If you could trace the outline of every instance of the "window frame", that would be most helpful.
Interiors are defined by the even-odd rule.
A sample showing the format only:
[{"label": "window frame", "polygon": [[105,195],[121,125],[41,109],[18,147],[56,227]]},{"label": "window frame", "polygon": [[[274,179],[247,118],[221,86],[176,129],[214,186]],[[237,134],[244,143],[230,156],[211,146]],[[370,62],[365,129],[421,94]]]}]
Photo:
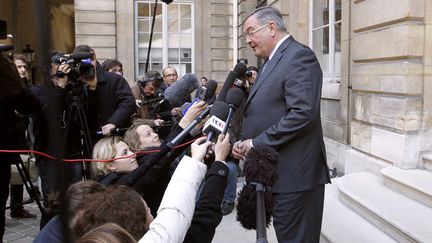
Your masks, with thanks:
[{"label": "window frame", "polygon": [[[322,25],[314,28],[313,24],[314,22],[314,0],[309,0],[309,47],[315,51],[313,46],[314,36],[314,31],[326,28],[327,26],[329,29],[329,37],[328,42],[329,46],[328,53],[328,71],[323,72],[323,82],[331,82],[340,83],[341,79],[341,72],[336,72],[336,65],[341,66],[341,58],[339,58],[339,63],[336,63],[336,41],[335,34],[336,30],[335,25],[340,24],[342,30],[342,11],[341,14],[341,19],[335,22],[336,12],[336,0],[328,0],[329,18],[328,24]],[[341,70],[341,68],[338,69]]]},{"label": "window frame", "polygon": [[[183,62],[179,61],[174,64],[169,62],[168,58],[169,48],[169,36],[173,33],[168,31],[168,5],[162,2],[157,3],[162,5],[162,69],[167,66],[172,66],[176,67],[178,73],[179,77],[184,75],[183,71],[177,67],[183,63],[190,63],[188,62]],[[152,0],[135,0],[134,3],[134,17],[134,47],[135,69],[135,76],[140,76],[140,72],[139,49],[140,51],[139,42],[139,24],[138,7],[139,3],[152,4],[156,3]],[[183,4],[190,5],[191,9],[191,19],[190,17],[191,25],[191,38],[192,40],[190,45],[191,53],[191,62],[190,60],[191,68],[191,72],[194,73],[195,71],[195,4],[193,0],[178,0],[170,4],[180,5]],[[151,69],[152,60],[150,56],[149,67],[149,71]],[[182,46],[175,49],[181,50]],[[151,22],[153,17],[151,17],[149,22]],[[176,20],[180,22],[180,17]],[[154,43],[154,35],[152,40]],[[179,60],[182,58],[179,55]],[[154,47],[152,43],[152,50]],[[177,33],[180,34],[181,30]],[[145,64],[145,62],[140,62]]]}]

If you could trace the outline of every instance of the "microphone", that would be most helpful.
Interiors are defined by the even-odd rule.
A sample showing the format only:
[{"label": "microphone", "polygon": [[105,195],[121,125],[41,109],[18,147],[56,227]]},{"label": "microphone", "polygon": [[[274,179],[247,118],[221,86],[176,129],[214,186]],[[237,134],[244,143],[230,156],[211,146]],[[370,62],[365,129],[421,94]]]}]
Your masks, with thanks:
[{"label": "microphone", "polygon": [[178,80],[173,84],[166,89],[164,93],[165,97],[166,100],[170,103],[172,107],[179,107],[183,105],[184,101],[184,97],[188,96],[194,90],[199,87],[197,75],[193,74],[188,73],[190,74],[185,74],[182,78]]},{"label": "microphone", "polygon": [[208,100],[209,101],[214,97],[217,87],[217,81],[210,79],[205,85],[200,87],[197,92],[198,92],[197,98],[200,100],[204,101],[209,104]]},{"label": "microphone", "polygon": [[266,228],[270,223],[271,216],[273,212],[274,205],[274,201],[271,188],[278,178],[277,169],[277,164],[279,157],[278,153],[273,149],[263,144],[256,144],[247,155],[244,165],[244,172],[246,183],[239,193],[237,209],[237,219],[245,229],[256,229],[257,233],[257,242],[266,242]]},{"label": "microphone", "polygon": [[234,112],[241,104],[243,100],[244,94],[244,93],[241,89],[234,87],[228,91],[226,99],[226,103],[228,104],[229,110],[228,116],[225,122],[225,126],[222,132],[224,134],[226,134],[231,123],[232,117]]},{"label": "microphone", "polygon": [[7,51],[12,50],[14,49],[14,45],[4,44],[0,44],[0,52],[3,51]]},{"label": "microphone", "polygon": [[183,129],[183,131],[179,133],[176,137],[169,142],[167,144],[168,147],[172,149],[185,138],[190,131],[206,117],[209,113],[212,106],[209,106],[199,114],[187,127]]},{"label": "microphone", "polygon": [[[114,128],[110,130],[110,133],[117,132],[115,133],[120,133],[127,130],[129,128]],[[103,132],[101,131],[97,131],[96,134],[99,135],[103,135]]]},{"label": "microphone", "polygon": [[196,98],[191,102],[193,103],[188,104],[187,107],[182,110],[182,115],[184,115],[193,104],[199,101],[204,101],[208,104],[212,104],[214,102],[215,92],[217,88],[217,83],[216,81],[211,79],[203,86],[200,86],[198,90],[197,91],[197,98]]},{"label": "microphone", "polygon": [[77,53],[62,55],[56,55],[52,57],[51,61],[55,63],[59,63],[59,64],[67,61],[71,61],[73,60],[75,62],[85,59],[92,59],[94,54],[93,53],[85,52],[77,52]]},{"label": "microphone", "polygon": [[234,70],[229,73],[224,83],[220,93],[217,99],[219,101],[225,101],[228,90],[232,87],[234,83],[236,78],[241,78],[244,74],[245,73],[247,68],[246,64],[240,62],[235,65]]},{"label": "microphone", "polygon": [[208,121],[205,123],[203,130],[203,134],[207,134],[207,140],[205,141],[211,141],[215,137],[222,132],[225,126],[225,121],[228,116],[229,109],[227,104],[221,101],[216,101],[213,105],[212,109],[210,111],[210,117]]}]

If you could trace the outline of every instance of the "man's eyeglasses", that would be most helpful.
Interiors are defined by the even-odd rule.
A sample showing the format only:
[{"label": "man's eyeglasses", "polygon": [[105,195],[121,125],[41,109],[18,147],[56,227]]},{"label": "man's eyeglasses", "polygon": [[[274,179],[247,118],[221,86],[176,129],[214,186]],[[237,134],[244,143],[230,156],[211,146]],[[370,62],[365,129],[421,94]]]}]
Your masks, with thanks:
[{"label": "man's eyeglasses", "polygon": [[267,23],[263,25],[254,30],[250,31],[249,31],[246,33],[244,33],[244,40],[247,40],[245,39],[253,37],[254,34],[264,28],[269,24]]},{"label": "man's eyeglasses", "polygon": [[168,75],[164,75],[164,77],[177,77],[177,74],[166,74]]}]

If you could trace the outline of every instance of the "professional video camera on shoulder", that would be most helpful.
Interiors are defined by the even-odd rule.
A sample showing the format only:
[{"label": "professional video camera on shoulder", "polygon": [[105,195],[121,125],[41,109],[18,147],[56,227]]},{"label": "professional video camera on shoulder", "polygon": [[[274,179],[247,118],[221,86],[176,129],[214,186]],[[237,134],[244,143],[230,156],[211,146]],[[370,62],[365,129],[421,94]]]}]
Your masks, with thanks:
[{"label": "professional video camera on shoulder", "polygon": [[63,64],[68,64],[70,67],[70,72],[66,74],[61,71],[56,71],[56,76],[60,78],[64,77],[66,75],[68,76],[68,81],[74,83],[81,79],[90,79],[94,78],[95,74],[95,68],[92,64],[92,59],[94,54],[89,52],[78,52],[78,53],[62,55],[57,55],[52,58],[52,62]]}]

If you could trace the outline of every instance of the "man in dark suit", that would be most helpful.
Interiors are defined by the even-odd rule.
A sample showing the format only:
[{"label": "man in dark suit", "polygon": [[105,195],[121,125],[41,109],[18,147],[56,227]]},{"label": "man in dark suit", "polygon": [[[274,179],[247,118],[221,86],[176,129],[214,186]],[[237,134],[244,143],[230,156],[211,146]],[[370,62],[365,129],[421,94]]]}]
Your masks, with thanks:
[{"label": "man in dark suit", "polygon": [[233,148],[233,154],[238,158],[243,158],[254,144],[265,144],[277,150],[280,156],[278,163],[278,171],[279,179],[271,190],[274,194],[276,205],[273,215],[276,234],[279,242],[319,242],[324,198],[324,184],[329,182],[328,170],[320,117],[320,102],[322,82],[322,72],[316,57],[311,49],[297,42],[288,34],[280,12],[272,7],[262,7],[247,15],[243,23],[243,29],[246,43],[251,47],[256,56],[266,60],[258,77],[251,89],[245,106],[242,133],[242,141],[236,142]]}]

